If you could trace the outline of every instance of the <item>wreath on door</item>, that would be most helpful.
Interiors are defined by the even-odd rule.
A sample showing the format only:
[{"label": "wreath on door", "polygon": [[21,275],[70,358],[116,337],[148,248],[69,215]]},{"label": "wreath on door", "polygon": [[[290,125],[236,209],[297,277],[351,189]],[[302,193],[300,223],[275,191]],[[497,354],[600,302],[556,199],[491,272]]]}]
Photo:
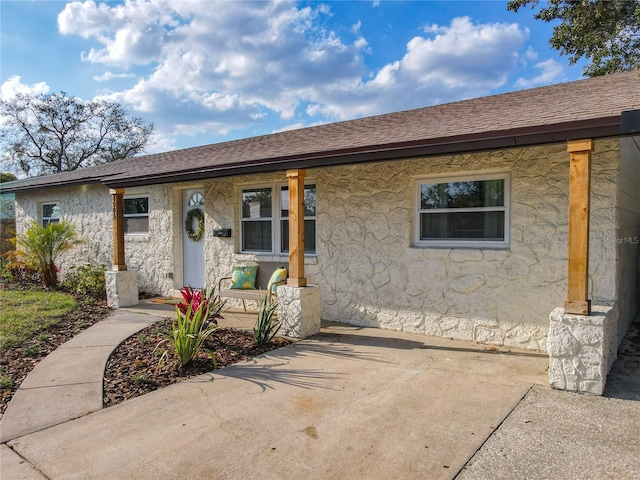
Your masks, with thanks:
[{"label": "wreath on door", "polygon": [[[192,241],[197,242],[202,240],[204,233],[205,226],[204,221],[204,214],[202,210],[198,208],[193,208],[187,212],[185,220],[185,230],[187,235]],[[194,218],[196,221],[196,227],[194,230]]]}]

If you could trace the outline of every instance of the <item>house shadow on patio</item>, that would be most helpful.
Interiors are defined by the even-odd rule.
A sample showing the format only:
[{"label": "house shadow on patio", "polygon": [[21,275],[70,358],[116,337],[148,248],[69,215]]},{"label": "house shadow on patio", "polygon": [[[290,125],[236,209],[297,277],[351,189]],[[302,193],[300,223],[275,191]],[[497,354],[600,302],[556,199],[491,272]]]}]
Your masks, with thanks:
[{"label": "house shadow on patio", "polygon": [[342,324],[325,323],[320,333],[310,338],[258,356],[248,361],[232,365],[189,381],[194,382],[213,382],[228,378],[241,379],[255,384],[263,391],[275,389],[278,384],[308,389],[342,389],[347,378],[359,371],[391,371],[395,369],[419,372],[434,370],[476,375],[480,377],[499,377],[511,381],[521,377],[535,383],[547,384],[548,358],[545,354],[428,336],[374,328],[361,327]]},{"label": "house shadow on patio", "polygon": [[614,363],[608,376],[603,395],[604,397],[628,400],[640,401],[640,316],[637,316],[633,321],[630,326],[618,349],[617,353],[618,357]]}]

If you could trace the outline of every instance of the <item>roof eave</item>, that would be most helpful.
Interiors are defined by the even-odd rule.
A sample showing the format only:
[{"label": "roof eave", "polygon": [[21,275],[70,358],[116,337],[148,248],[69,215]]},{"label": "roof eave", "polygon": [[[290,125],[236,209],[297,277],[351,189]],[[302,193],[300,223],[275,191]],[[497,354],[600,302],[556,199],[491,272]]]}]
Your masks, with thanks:
[{"label": "roof eave", "polygon": [[164,173],[139,177],[104,179],[103,183],[112,188],[122,188],[208,179],[302,168],[312,168],[391,160],[449,154],[548,144],[583,138],[600,138],[621,136],[620,115],[589,120],[508,130],[496,131],[419,141],[328,152],[321,152],[288,157],[280,157],[262,161],[255,161]]},{"label": "roof eave", "polygon": [[[75,186],[95,184],[105,184],[106,177],[97,177],[93,178],[84,178],[77,180],[72,180],[50,181],[45,184],[39,184],[22,186],[18,185],[3,185],[0,191],[2,193],[18,193],[39,190],[45,189],[60,188]],[[13,183],[12,181],[7,183]]]}]

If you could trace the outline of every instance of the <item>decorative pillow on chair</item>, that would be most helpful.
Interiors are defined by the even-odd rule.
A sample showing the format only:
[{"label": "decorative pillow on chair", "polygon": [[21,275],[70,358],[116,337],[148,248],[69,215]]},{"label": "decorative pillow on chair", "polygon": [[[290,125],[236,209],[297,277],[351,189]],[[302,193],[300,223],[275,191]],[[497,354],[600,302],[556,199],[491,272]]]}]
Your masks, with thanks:
[{"label": "decorative pillow on chair", "polygon": [[232,274],[231,289],[255,289],[255,285],[258,266],[234,266],[232,270]]},{"label": "decorative pillow on chair", "polygon": [[286,280],[287,276],[287,271],[285,267],[280,267],[274,271],[268,283],[267,290],[271,292],[274,296],[277,292],[278,282]]}]

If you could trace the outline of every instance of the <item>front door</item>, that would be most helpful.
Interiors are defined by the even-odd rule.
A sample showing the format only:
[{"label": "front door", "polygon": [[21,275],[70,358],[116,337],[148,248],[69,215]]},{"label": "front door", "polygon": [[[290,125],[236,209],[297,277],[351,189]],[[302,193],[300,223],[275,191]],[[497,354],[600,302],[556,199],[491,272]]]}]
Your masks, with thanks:
[{"label": "front door", "polygon": [[205,284],[204,253],[204,231],[202,219],[204,218],[204,191],[201,189],[188,189],[183,191],[183,211],[182,220],[183,242],[183,285],[195,288],[203,288]]}]

